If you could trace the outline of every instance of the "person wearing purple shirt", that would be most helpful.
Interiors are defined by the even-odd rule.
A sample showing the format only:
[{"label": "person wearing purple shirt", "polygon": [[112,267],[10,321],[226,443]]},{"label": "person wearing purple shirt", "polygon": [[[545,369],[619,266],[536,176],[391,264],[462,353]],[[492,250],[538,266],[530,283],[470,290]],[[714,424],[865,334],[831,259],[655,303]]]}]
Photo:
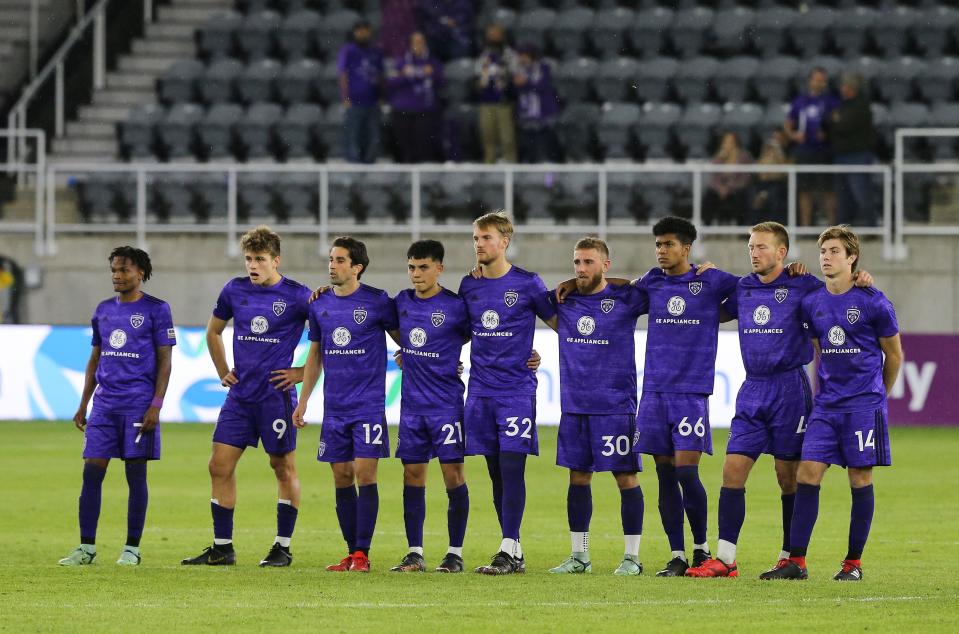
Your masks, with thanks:
[{"label": "person wearing purple shirt", "polygon": [[556,463],[569,469],[567,512],[572,546],[570,557],[549,572],[556,574],[590,573],[589,528],[592,511],[591,479],[594,471],[612,473],[620,490],[622,524],[625,538],[625,554],[614,574],[620,576],[639,575],[643,569],[639,559],[644,507],[643,494],[637,480],[637,472],[641,470],[641,458],[634,452],[637,385],[635,354],[635,321],[649,310],[648,294],[634,285],[612,286],[604,278],[610,267],[609,250],[605,241],[587,236],[576,243],[573,254],[576,290],[559,303],[554,292],[547,295],[557,312],[560,362],[561,416]]},{"label": "person wearing purple shirt", "polygon": [[473,0],[419,0],[416,9],[417,20],[428,40],[430,47],[444,61],[471,56],[472,51],[472,37],[475,9]]},{"label": "person wearing purple shirt", "polygon": [[303,428],[309,398],[323,368],[323,416],[317,460],[330,463],[334,479],[337,518],[349,553],[339,563],[328,566],[326,570],[338,572],[369,572],[369,553],[378,513],[379,502],[377,479],[378,459],[389,457],[389,440],[385,416],[386,332],[400,345],[395,304],[386,292],[361,283],[360,278],[369,266],[365,243],[350,237],[339,237],[333,241],[328,259],[332,292],[320,292],[309,308],[309,338],[311,343],[305,367],[300,402],[294,413],[295,426]]},{"label": "person wearing purple shirt", "polygon": [[556,162],[560,160],[559,142],[556,136],[555,126],[560,110],[559,100],[553,83],[550,65],[540,57],[539,50],[533,45],[522,45],[518,52],[518,68],[513,77],[513,84],[517,93],[517,114],[519,150],[520,161],[525,163]]},{"label": "person wearing purple shirt", "polygon": [[872,479],[872,467],[891,465],[887,416],[887,395],[895,383],[903,358],[898,322],[891,302],[877,289],[854,287],[854,272],[859,262],[860,247],[858,238],[846,225],[827,228],[819,237],[820,266],[826,281],[825,287],[806,296],[802,303],[802,317],[819,352],[818,389],[807,428],[797,479],[798,485],[791,527],[789,562],[761,578],[768,579],[806,579],[808,575],[805,559],[812,531],[818,516],[820,485],[828,467],[833,463],[847,469],[852,499],[847,554],[833,580],[860,581],[863,577],[861,559],[868,537],[875,506]]},{"label": "person wearing purple shirt", "polygon": [[[310,292],[308,288],[280,274],[280,237],[267,226],[259,226],[243,235],[240,241],[248,276],[231,279],[221,290],[207,327],[207,345],[221,384],[229,390],[213,433],[213,449],[209,467],[212,483],[211,509],[215,542],[198,556],[182,560],[182,565],[233,565],[237,561],[233,543],[233,519],[237,496],[235,469],[246,448],[262,444],[277,481],[278,491],[276,540],[260,566],[283,567],[292,564],[290,545],[300,502],[300,486],[295,465],[296,431],[293,426],[292,413],[296,403],[295,383],[302,377],[302,369],[290,367],[306,321]],[[227,362],[223,333],[230,319],[234,323],[233,368]]]},{"label": "person wearing purple shirt", "polygon": [[371,26],[366,20],[358,20],[353,27],[350,40],[338,51],[337,66],[342,100],[346,110],[344,129],[345,157],[349,162],[372,163],[376,160],[379,144],[380,110],[379,106],[383,77],[383,53],[371,44]]},{"label": "person wearing purple shirt", "polygon": [[495,24],[486,28],[486,45],[476,61],[476,96],[478,104],[478,119],[485,163],[494,163],[499,155],[505,163],[516,163],[517,157],[511,80],[517,69],[517,61],[515,51],[507,45],[505,31],[502,26]]},{"label": "person wearing purple shirt", "polygon": [[[787,136],[793,143],[793,158],[797,164],[832,164],[832,159],[823,126],[835,109],[839,107],[840,100],[829,92],[828,77],[825,69],[817,67],[810,72],[808,80],[808,92],[797,96],[792,103],[784,126]],[[826,173],[799,174],[798,180],[800,224],[806,226],[813,225],[813,211],[815,199],[820,198],[824,212],[830,224],[835,223],[836,199],[833,189],[833,175]]]},{"label": "person wearing purple shirt", "polygon": [[405,163],[438,162],[442,161],[441,116],[437,92],[444,84],[442,64],[432,56],[426,46],[426,40],[422,33],[416,32],[410,37],[410,48],[403,56],[389,59],[386,67],[387,95],[392,111],[390,120],[399,162]]},{"label": "person wearing purple shirt", "polygon": [[[111,457],[124,460],[126,478],[129,486],[127,539],[117,563],[121,565],[138,565],[141,559],[139,547],[148,503],[147,461],[160,459],[159,414],[170,377],[172,350],[176,340],[170,308],[166,302],[142,292],[141,285],[152,277],[152,265],[147,252],[127,246],[114,249],[108,258],[115,296],[97,305],[92,320],[92,345],[79,406],[73,420],[77,428],[84,432],[84,465],[79,507],[80,545],[58,563],[65,566],[91,565],[96,557],[95,541],[102,496],[102,485]],[[87,408],[92,396],[94,406],[87,420]]]},{"label": "person wearing purple shirt", "polygon": [[463,398],[465,387],[459,375],[459,362],[463,344],[469,340],[469,321],[466,306],[460,297],[439,285],[445,251],[441,243],[434,240],[422,240],[413,243],[407,251],[408,273],[413,288],[401,291],[395,296],[403,368],[401,412],[396,454],[404,464],[403,509],[409,551],[400,563],[390,570],[401,572],[426,571],[423,544],[423,529],[426,507],[425,495],[428,463],[434,457],[439,459],[448,497],[449,548],[437,572],[458,573],[464,570],[462,553],[469,508],[469,496],[464,474]]},{"label": "person wearing purple shirt", "polygon": [[525,572],[525,564],[520,543],[520,529],[526,501],[525,470],[527,456],[539,454],[536,426],[536,375],[526,365],[532,349],[536,317],[541,318],[554,329],[556,324],[555,310],[546,297],[546,288],[539,276],[511,264],[505,256],[513,234],[513,224],[504,212],[493,212],[476,219],[473,224],[473,238],[480,278],[468,274],[461,282],[458,294],[466,302],[472,337],[469,386],[464,418],[465,447],[467,455],[484,455],[492,482],[494,503],[504,539],[490,564],[476,568],[477,573],[495,575]]}]

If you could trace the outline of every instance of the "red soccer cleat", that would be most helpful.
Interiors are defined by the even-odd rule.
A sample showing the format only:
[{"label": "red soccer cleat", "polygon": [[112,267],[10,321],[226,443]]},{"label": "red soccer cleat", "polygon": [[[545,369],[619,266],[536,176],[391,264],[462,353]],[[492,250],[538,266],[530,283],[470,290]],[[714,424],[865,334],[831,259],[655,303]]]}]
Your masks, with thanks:
[{"label": "red soccer cleat", "polygon": [[840,570],[833,576],[833,580],[842,581],[861,581],[863,578],[863,573],[861,565],[861,560],[851,560],[847,559],[842,562]]},{"label": "red soccer cleat", "polygon": [[333,564],[326,567],[326,571],[339,572],[345,572],[350,570],[353,560],[352,555],[348,555],[337,564]]},{"label": "red soccer cleat", "polygon": [[370,562],[367,555],[360,551],[356,551],[351,556],[352,562],[349,568],[349,571],[354,572],[364,572],[368,573],[370,570]]},{"label": "red soccer cleat", "polygon": [[736,563],[727,564],[718,559],[710,558],[697,567],[691,567],[686,570],[685,576],[702,578],[713,577],[738,577],[738,571]]}]

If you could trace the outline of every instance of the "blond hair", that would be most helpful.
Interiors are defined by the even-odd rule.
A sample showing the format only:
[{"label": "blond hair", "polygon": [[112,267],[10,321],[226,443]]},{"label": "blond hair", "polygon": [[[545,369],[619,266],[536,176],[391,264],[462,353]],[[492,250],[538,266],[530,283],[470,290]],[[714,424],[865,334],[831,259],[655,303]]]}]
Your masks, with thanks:
[{"label": "blond hair", "polygon": [[818,238],[818,246],[821,248],[824,242],[834,239],[839,240],[845,249],[847,256],[855,256],[856,258],[852,264],[852,271],[856,271],[860,257],[860,241],[857,235],[850,229],[849,225],[844,224],[830,227],[823,231]]},{"label": "blond hair", "polygon": [[265,225],[261,225],[244,234],[240,240],[240,248],[245,253],[269,253],[271,257],[278,257],[281,252],[279,235]]},{"label": "blond hair", "polygon": [[504,210],[499,210],[482,215],[474,220],[473,225],[480,229],[495,228],[503,236],[511,241],[514,230],[512,222]]},{"label": "blond hair", "polygon": [[574,247],[574,250],[593,249],[601,253],[605,259],[609,259],[610,253],[608,246],[604,240],[594,236],[587,236],[578,240]]},{"label": "blond hair", "polygon": [[766,221],[754,225],[751,229],[751,233],[760,232],[773,234],[778,244],[785,247],[788,253],[789,247],[789,238],[787,229],[780,223],[773,221]]}]

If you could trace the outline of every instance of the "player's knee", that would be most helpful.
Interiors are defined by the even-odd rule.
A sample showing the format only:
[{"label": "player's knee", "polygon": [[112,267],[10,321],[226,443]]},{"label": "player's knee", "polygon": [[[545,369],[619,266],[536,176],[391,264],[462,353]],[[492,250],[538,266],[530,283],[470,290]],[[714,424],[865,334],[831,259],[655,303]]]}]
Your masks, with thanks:
[{"label": "player's knee", "polygon": [[288,482],[294,480],[296,475],[295,465],[284,460],[277,460],[271,459],[271,466],[275,474],[277,480],[281,482]]},{"label": "player's knee", "polygon": [[777,469],[776,472],[777,480],[782,493],[788,495],[795,493],[797,486],[797,473],[795,469]]},{"label": "player's knee", "polygon": [[872,469],[863,469],[849,468],[848,473],[849,481],[852,488],[860,488],[868,486],[872,484]]},{"label": "player's knee", "polygon": [[233,472],[233,467],[230,465],[214,458],[211,458],[208,466],[211,477],[215,480],[230,478]]},{"label": "player's knee", "polygon": [[824,468],[818,466],[818,463],[810,463],[802,462],[798,469],[796,478],[798,484],[817,485],[821,483],[825,470]]},{"label": "player's knee", "polygon": [[570,470],[570,476],[569,480],[571,485],[578,486],[586,486],[591,484],[592,477],[592,473],[573,470]]},{"label": "player's knee", "polygon": [[617,485],[620,490],[625,490],[635,488],[638,484],[637,474],[634,472],[615,472],[614,475]]},{"label": "player's knee", "polygon": [[109,459],[103,458],[86,458],[84,461],[85,463],[101,469],[106,470],[109,464]]}]

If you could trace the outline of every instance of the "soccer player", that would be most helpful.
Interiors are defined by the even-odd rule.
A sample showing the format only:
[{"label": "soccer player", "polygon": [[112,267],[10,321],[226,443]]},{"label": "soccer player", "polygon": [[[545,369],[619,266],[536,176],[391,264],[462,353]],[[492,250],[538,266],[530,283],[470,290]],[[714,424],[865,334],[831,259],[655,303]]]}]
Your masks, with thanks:
[{"label": "soccer player", "polygon": [[[147,252],[124,245],[113,250],[108,258],[115,297],[103,301],[96,308],[92,318],[92,350],[88,361],[80,404],[73,418],[76,427],[84,433],[84,470],[79,505],[80,545],[60,561],[61,566],[91,565],[96,557],[95,539],[101,504],[102,484],[111,458],[123,459],[129,488],[127,541],[116,564],[137,565],[141,562],[140,545],[148,503],[147,461],[160,459],[159,415],[170,377],[172,348],[176,341],[170,307],[167,303],[143,292],[140,287],[152,276],[152,265]],[[88,421],[87,408],[92,396],[93,408]]]},{"label": "soccer player", "polygon": [[333,292],[321,292],[309,307],[309,336],[311,344],[304,372],[301,399],[294,413],[295,426],[304,427],[307,405],[321,370],[325,367],[323,419],[317,460],[331,464],[336,492],[336,513],[349,554],[338,563],[328,566],[327,571],[370,571],[369,552],[375,527],[379,503],[377,484],[378,459],[389,457],[389,442],[385,416],[386,332],[399,344],[398,326],[394,302],[386,292],[361,283],[360,279],[370,262],[364,243],[351,237],[339,237],[333,241],[329,256],[329,274]]},{"label": "soccer player", "polygon": [[861,558],[868,536],[874,510],[872,467],[891,465],[887,419],[887,395],[893,386],[902,362],[902,351],[897,320],[892,303],[877,289],[855,287],[853,274],[859,264],[860,246],[858,237],[845,225],[829,227],[819,236],[820,266],[826,281],[825,287],[804,297],[802,304],[802,317],[819,352],[818,389],[806,432],[798,474],[798,485],[791,527],[790,556],[787,564],[761,575],[761,579],[804,579],[808,577],[805,556],[818,513],[820,484],[830,464],[846,467],[851,488],[852,502],[847,554],[833,580],[860,581],[863,577]]},{"label": "soccer player", "polygon": [[448,510],[449,549],[437,571],[457,574],[464,570],[462,551],[469,509],[469,496],[464,474],[463,401],[465,387],[459,375],[458,366],[463,344],[469,340],[469,321],[465,304],[459,296],[439,284],[445,252],[443,245],[436,240],[421,240],[412,244],[407,251],[409,277],[413,288],[401,291],[395,298],[403,363],[401,414],[396,455],[404,464],[403,507],[409,552],[393,570],[399,572],[422,571],[426,569],[423,553],[423,528],[426,508],[425,495],[428,463],[434,456],[439,459],[449,501]]},{"label": "soccer player", "polygon": [[539,276],[511,264],[506,257],[506,251],[512,239],[513,225],[504,212],[493,212],[477,218],[473,224],[473,244],[481,277],[464,276],[458,294],[466,302],[471,328],[471,366],[464,418],[465,447],[467,455],[484,455],[492,483],[494,504],[502,532],[502,543],[490,564],[476,568],[477,573],[499,575],[525,572],[525,563],[520,542],[520,529],[526,501],[525,470],[527,455],[538,455],[535,406],[537,378],[525,363],[531,354],[536,316],[556,329],[555,310],[546,297],[546,288]]},{"label": "soccer player", "polygon": [[[622,523],[625,537],[625,556],[613,574],[625,576],[641,574],[643,567],[639,560],[644,508],[643,493],[637,481],[637,472],[641,470],[641,459],[633,450],[636,414],[637,386],[634,333],[638,317],[649,310],[648,293],[632,285],[612,286],[604,278],[610,267],[609,250],[605,241],[587,236],[576,243],[573,254],[576,290],[566,296],[563,303],[555,303],[558,321],[562,415],[558,435],[557,464],[569,469],[570,480],[567,497],[567,509],[572,547],[570,557],[549,572],[561,574],[587,573],[591,571],[589,552],[589,526],[592,513],[591,479],[594,471],[612,472],[620,491]],[[550,300],[554,302],[555,293],[549,293]]]},{"label": "soccer player", "polygon": [[[302,335],[309,305],[310,289],[279,273],[281,252],[280,237],[268,227],[260,226],[243,235],[240,241],[248,276],[231,279],[221,291],[208,324],[206,337],[210,355],[223,386],[230,390],[220,411],[213,435],[212,455],[209,464],[212,486],[211,507],[215,542],[198,556],[182,560],[183,565],[235,565],[236,557],[233,542],[233,519],[237,496],[235,469],[246,447],[257,447],[261,440],[278,483],[277,532],[275,542],[259,566],[283,567],[292,564],[290,545],[300,502],[300,486],[295,465],[296,431],[292,425],[292,413],[296,403],[295,384],[301,376],[301,370],[290,368],[295,349]],[[222,334],[231,319],[234,323],[233,353],[234,369],[227,362]]]}]

